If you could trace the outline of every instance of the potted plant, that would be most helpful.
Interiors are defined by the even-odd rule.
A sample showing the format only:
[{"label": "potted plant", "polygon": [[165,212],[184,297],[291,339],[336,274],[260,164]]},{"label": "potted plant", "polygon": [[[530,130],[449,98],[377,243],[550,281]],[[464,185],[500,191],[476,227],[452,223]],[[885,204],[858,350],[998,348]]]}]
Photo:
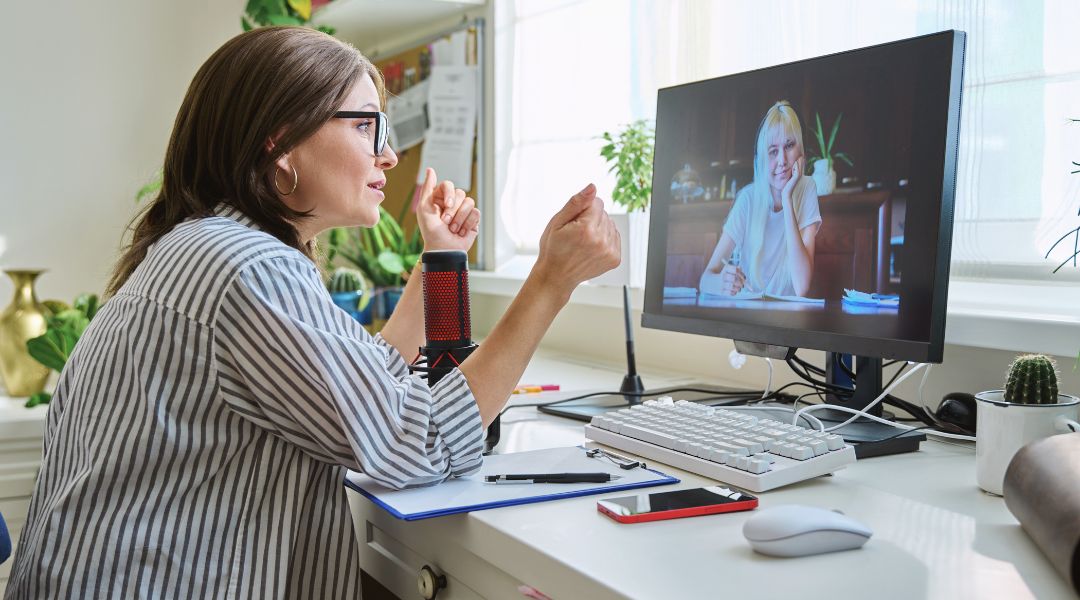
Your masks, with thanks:
[{"label": "potted plant", "polygon": [[423,251],[423,242],[418,228],[407,236],[400,224],[410,206],[406,202],[397,220],[380,206],[380,221],[372,228],[338,228],[330,231],[328,237],[327,266],[339,257],[352,264],[363,273],[375,288],[372,294],[372,329],[377,332],[392,313],[402,293],[404,284]]},{"label": "potted plant", "polygon": [[1070,423],[1074,423],[1080,411],[1080,398],[1058,392],[1056,368],[1053,360],[1043,355],[1023,355],[1016,358],[1010,367],[1004,389],[981,392],[975,395],[977,401],[976,444],[976,473],[978,486],[991,494],[1002,495],[1005,471],[1012,458],[1021,447],[1038,439],[1070,431]]},{"label": "potted plant", "polygon": [[849,156],[842,152],[834,152],[834,144],[842,116],[842,112],[838,115],[826,140],[820,115],[815,112],[816,128],[814,133],[819,146],[817,153],[810,156],[810,167],[807,171],[814,181],[817,192],[819,196],[830,194],[836,189],[836,176],[833,166],[835,158],[844,161],[849,167],[854,165]]},{"label": "potted plant", "polygon": [[371,293],[364,277],[360,271],[345,267],[338,267],[332,274],[326,283],[333,302],[348,313],[362,325],[372,325]]},{"label": "potted plant", "polygon": [[655,134],[652,122],[645,120],[637,120],[614,132],[604,132],[600,137],[605,143],[600,150],[600,154],[610,165],[609,172],[615,172],[616,180],[611,199],[614,203],[625,208],[627,214],[615,214],[611,215],[622,237],[622,262],[619,267],[592,281],[599,284],[623,285],[627,283],[634,287],[644,287],[649,220],[648,206],[651,199],[654,138]]},{"label": "potted plant", "polygon": [[[62,371],[77,342],[99,309],[99,297],[92,294],[82,294],[75,299],[73,307],[69,307],[61,302],[48,301],[44,303],[49,313],[46,318],[47,326],[45,333],[26,342],[27,351],[31,357],[45,367],[58,373]],[[40,391],[28,397],[25,407],[31,408],[40,404],[47,404],[51,399],[51,393]]]}]

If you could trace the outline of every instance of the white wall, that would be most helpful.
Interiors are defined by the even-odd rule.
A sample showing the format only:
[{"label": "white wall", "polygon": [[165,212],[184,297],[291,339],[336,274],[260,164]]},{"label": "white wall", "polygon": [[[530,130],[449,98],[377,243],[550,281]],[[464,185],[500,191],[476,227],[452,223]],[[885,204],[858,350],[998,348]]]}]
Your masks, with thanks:
[{"label": "white wall", "polygon": [[[634,314],[637,365],[641,371],[681,373],[700,378],[704,382],[741,385],[754,389],[762,389],[767,379],[767,368],[762,360],[750,358],[741,370],[729,367],[728,354],[734,347],[730,340],[640,328],[640,310]],[[625,368],[625,352],[622,309],[573,304],[562,310],[541,344],[542,348],[578,358],[610,364],[621,369]],[[1017,353],[1007,351],[946,344],[943,363],[932,368],[924,390],[925,404],[935,409],[943,394],[954,391],[975,392],[1003,387],[1008,366]],[[474,331],[479,338],[485,336],[505,311],[511,299],[504,296],[473,293],[471,310]],[[1059,372],[1059,387],[1062,392],[1080,395],[1080,371],[1074,369],[1076,356],[1057,357]],[[914,403],[918,401],[919,373],[902,383],[893,393]],[[781,361],[775,361],[778,386],[798,379]],[[824,353],[813,351],[800,351],[799,356],[819,365],[823,365]],[[621,380],[611,380],[612,389],[616,389]]]},{"label": "white wall", "polygon": [[[239,32],[243,0],[120,0],[105,3],[80,0],[6,3],[4,11],[5,31],[0,37],[0,56],[4,56],[0,87],[0,268],[41,267],[50,271],[39,280],[39,297],[70,300],[81,291],[101,292],[120,248],[122,232],[135,213],[134,194],[161,164],[172,124],[188,84],[203,61],[226,40]],[[0,277],[0,308],[8,303],[12,288],[7,278]]]}]

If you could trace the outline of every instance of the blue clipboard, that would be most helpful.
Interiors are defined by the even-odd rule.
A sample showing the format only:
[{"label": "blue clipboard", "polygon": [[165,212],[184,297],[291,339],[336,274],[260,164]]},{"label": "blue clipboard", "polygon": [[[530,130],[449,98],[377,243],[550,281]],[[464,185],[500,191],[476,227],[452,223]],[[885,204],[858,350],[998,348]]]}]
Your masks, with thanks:
[{"label": "blue clipboard", "polygon": [[[653,469],[639,468],[623,470],[608,460],[586,456],[586,448],[578,446],[487,456],[479,474],[448,480],[435,486],[393,491],[362,474],[349,471],[344,485],[355,490],[397,518],[410,521],[468,512],[676,483],[681,480]],[[483,476],[488,475],[529,472],[606,472],[619,475],[621,479],[605,483],[555,484],[493,484],[483,482]]]}]

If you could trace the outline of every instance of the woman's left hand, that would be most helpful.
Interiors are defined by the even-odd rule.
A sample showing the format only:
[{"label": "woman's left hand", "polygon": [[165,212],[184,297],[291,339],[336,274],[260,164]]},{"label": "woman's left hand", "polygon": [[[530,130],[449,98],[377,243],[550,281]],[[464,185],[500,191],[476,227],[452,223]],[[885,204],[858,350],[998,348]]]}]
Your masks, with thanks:
[{"label": "woman's left hand", "polygon": [[790,206],[792,192],[800,179],[802,175],[802,164],[803,160],[801,157],[796,160],[792,166],[790,177],[782,189],[781,198],[785,208]]},{"label": "woman's left hand", "polygon": [[454,187],[453,183],[449,181],[438,182],[434,169],[428,167],[421,190],[417,212],[417,220],[424,242],[425,250],[456,250],[469,251],[477,237],[480,217],[480,211],[476,207],[474,199],[467,196],[465,191]]}]

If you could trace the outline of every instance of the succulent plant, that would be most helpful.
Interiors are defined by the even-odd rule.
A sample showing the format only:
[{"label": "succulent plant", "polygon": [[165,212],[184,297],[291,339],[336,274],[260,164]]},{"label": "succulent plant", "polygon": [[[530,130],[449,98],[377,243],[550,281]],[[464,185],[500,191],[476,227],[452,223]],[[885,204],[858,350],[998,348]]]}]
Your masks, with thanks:
[{"label": "succulent plant", "polygon": [[331,276],[327,284],[328,290],[332,293],[363,291],[367,288],[362,275],[358,270],[342,267],[335,270]]},{"label": "succulent plant", "polygon": [[1004,400],[1008,402],[1023,404],[1058,404],[1058,390],[1056,370],[1056,366],[1053,360],[1047,356],[1030,354],[1017,357],[1011,365],[1005,387]]}]

